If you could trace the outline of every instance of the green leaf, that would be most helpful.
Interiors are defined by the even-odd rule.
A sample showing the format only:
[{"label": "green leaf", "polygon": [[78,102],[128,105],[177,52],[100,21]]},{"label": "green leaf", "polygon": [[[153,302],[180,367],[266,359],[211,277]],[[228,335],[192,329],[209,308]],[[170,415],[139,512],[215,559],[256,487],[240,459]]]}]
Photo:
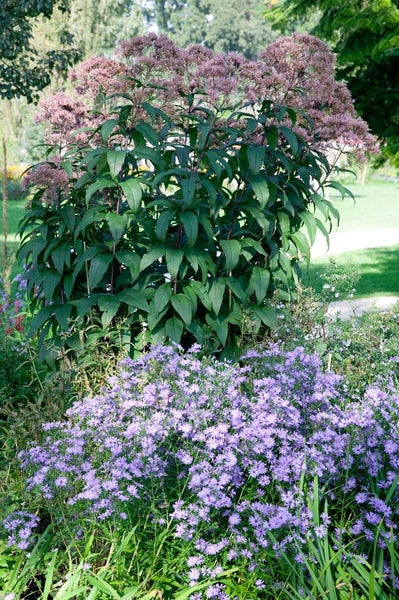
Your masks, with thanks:
[{"label": "green leaf", "polygon": [[277,326],[277,316],[275,310],[271,306],[265,305],[253,305],[252,308],[255,313],[262,321],[266,326],[272,329]]},{"label": "green leaf", "polygon": [[276,126],[272,126],[266,131],[266,135],[269,146],[273,149],[277,148],[279,134]]},{"label": "green leaf", "polygon": [[259,146],[251,145],[247,146],[247,150],[248,162],[249,169],[252,175],[257,175],[264,163],[266,150],[265,146]]},{"label": "green leaf", "polygon": [[104,143],[107,142],[108,139],[110,135],[115,128],[118,124],[118,119],[114,118],[110,119],[109,119],[103,123],[100,129],[101,136]]},{"label": "green leaf", "polygon": [[46,269],[43,275],[43,292],[45,297],[47,301],[53,300],[54,293],[56,288],[61,282],[61,274],[54,270],[50,269]]},{"label": "green leaf", "polygon": [[142,120],[135,125],[135,130],[140,132],[143,136],[145,138],[153,145],[156,146],[159,142],[159,137],[157,132],[152,126]]},{"label": "green leaf", "polygon": [[120,299],[114,296],[110,295],[104,295],[99,298],[98,303],[99,307],[102,312],[101,320],[104,331],[110,324],[113,319],[117,313],[121,304]]},{"label": "green leaf", "polygon": [[119,183],[120,188],[121,188],[130,208],[133,212],[137,212],[140,208],[142,197],[142,189],[140,184],[135,178],[131,178],[123,181]]},{"label": "green leaf", "polygon": [[225,346],[227,340],[228,332],[228,322],[226,318],[222,318],[218,315],[215,319],[208,314],[206,316],[206,320],[216,334],[222,345]]},{"label": "green leaf", "polygon": [[109,167],[111,176],[114,178],[117,178],[121,171],[125,161],[126,157],[126,150],[107,150],[107,160]]},{"label": "green leaf", "polygon": [[157,288],[153,297],[152,304],[156,313],[158,314],[162,312],[169,302],[173,292],[170,283],[165,283]]},{"label": "green leaf", "polygon": [[59,305],[55,307],[54,312],[56,319],[62,330],[67,330],[69,325],[69,320],[71,313],[72,305],[68,304],[62,304],[64,305]]},{"label": "green leaf", "polygon": [[66,267],[70,267],[70,262],[71,248],[69,244],[65,242],[61,242],[51,253],[51,258],[56,269],[58,273],[63,274]]},{"label": "green leaf", "polygon": [[241,252],[241,243],[237,240],[232,239],[228,240],[220,240],[220,245],[225,256],[225,267],[226,271],[231,271],[237,264],[239,260]]},{"label": "green leaf", "polygon": [[285,126],[280,126],[280,133],[284,136],[291,148],[293,155],[297,154],[298,150],[298,139],[296,135],[292,130]]},{"label": "green leaf", "polygon": [[223,278],[213,280],[208,293],[211,302],[212,308],[215,314],[218,315],[222,304],[225,290],[226,286],[225,279]]},{"label": "green leaf", "polygon": [[114,600],[121,600],[121,597],[117,591],[108,583],[96,575],[87,573],[85,577],[90,584],[103,593],[108,597],[112,598]]},{"label": "green leaf", "polygon": [[135,289],[130,289],[124,290],[119,293],[117,297],[119,301],[125,302],[128,306],[147,312],[150,310],[145,294],[143,290]]},{"label": "green leaf", "polygon": [[125,232],[128,223],[128,219],[126,214],[108,213],[106,216],[106,220],[110,229],[112,237],[114,242],[118,242]]},{"label": "green leaf", "polygon": [[107,188],[113,188],[117,185],[114,181],[107,179],[102,178],[97,180],[93,183],[89,185],[86,191],[86,202],[88,202],[95,192],[100,191]]},{"label": "green leaf", "polygon": [[38,332],[43,326],[52,316],[54,312],[54,306],[43,306],[39,311],[33,318],[30,324],[27,336],[30,337]]},{"label": "green leaf", "polygon": [[190,280],[190,287],[195,293],[203,305],[208,311],[212,310],[212,304],[209,295],[206,290],[204,285],[201,284],[201,282],[194,280]]},{"label": "green leaf", "polygon": [[327,243],[327,249],[328,247],[329,249],[330,239],[329,233],[322,221],[319,220],[321,219],[316,218],[316,222],[317,228],[321,231],[325,238]]},{"label": "green leaf", "polygon": [[269,190],[267,182],[262,175],[257,175],[259,176],[250,177],[249,182],[251,185],[254,193],[259,202],[261,210],[265,208],[268,202],[270,194],[269,195]]},{"label": "green leaf", "polygon": [[155,246],[150,247],[148,252],[141,257],[140,268],[140,272],[144,271],[148,266],[152,265],[155,261],[164,256],[165,252],[165,246],[157,245],[153,245]]},{"label": "green leaf", "polygon": [[168,248],[165,253],[166,259],[166,263],[167,269],[170,274],[172,278],[176,279],[178,276],[178,272],[184,256],[183,250],[179,249],[174,249]]},{"label": "green leaf", "polygon": [[313,244],[315,240],[317,228],[316,220],[313,214],[307,211],[303,211],[299,213],[299,216],[302,220],[306,227],[309,238],[311,244]]},{"label": "green leaf", "polygon": [[140,256],[133,250],[124,250],[116,253],[116,257],[120,264],[127,266],[130,272],[132,283],[136,280],[140,272]]},{"label": "green leaf", "polygon": [[291,239],[294,243],[297,248],[301,253],[304,256],[309,258],[310,256],[310,247],[308,241],[306,237],[301,231],[297,231],[297,232],[291,234]]},{"label": "green leaf", "polygon": [[196,184],[196,178],[192,177],[188,177],[190,178],[180,180],[180,184],[182,191],[183,203],[185,207],[190,207],[192,204],[195,196]]},{"label": "green leaf", "polygon": [[193,307],[191,302],[188,297],[183,294],[174,294],[171,298],[171,303],[173,307],[183,320],[186,325],[190,325],[192,318]]},{"label": "green leaf", "polygon": [[155,232],[158,239],[162,241],[165,241],[170,222],[173,218],[175,214],[175,210],[163,210],[159,215],[156,223]]},{"label": "green leaf", "polygon": [[86,316],[89,312],[92,306],[93,306],[97,303],[97,299],[98,295],[96,294],[90,295],[92,296],[81,298],[80,300],[71,302],[77,307],[78,316],[81,317]]},{"label": "green leaf", "polygon": [[188,246],[193,247],[197,241],[198,233],[198,219],[197,215],[193,212],[182,212],[180,215],[180,220],[184,227],[185,233],[186,233],[187,241]]},{"label": "green leaf", "polygon": [[73,208],[72,206],[68,204],[68,205],[61,207],[59,211],[66,226],[70,232],[73,232],[75,225],[76,219]]},{"label": "green leaf", "polygon": [[108,268],[113,259],[111,254],[100,253],[93,257],[91,261],[90,260],[89,274],[90,290],[93,291],[96,286],[100,283]]},{"label": "green leaf", "polygon": [[245,302],[247,301],[248,297],[248,296],[241,283],[239,280],[233,277],[228,277],[230,278],[226,278],[227,286],[231,289],[233,293],[240,301]]},{"label": "green leaf", "polygon": [[287,213],[280,210],[277,214],[278,221],[280,226],[281,234],[286,235],[290,232],[291,228],[291,223],[289,215]]},{"label": "green leaf", "polygon": [[252,271],[251,277],[250,278],[249,289],[255,293],[258,303],[261,303],[265,298],[267,294],[269,288],[270,280],[270,273],[267,269],[255,266]]},{"label": "green leaf", "polygon": [[181,338],[183,334],[184,329],[184,325],[182,321],[176,317],[172,317],[166,322],[165,327],[166,335],[172,340],[177,343],[180,343]]}]

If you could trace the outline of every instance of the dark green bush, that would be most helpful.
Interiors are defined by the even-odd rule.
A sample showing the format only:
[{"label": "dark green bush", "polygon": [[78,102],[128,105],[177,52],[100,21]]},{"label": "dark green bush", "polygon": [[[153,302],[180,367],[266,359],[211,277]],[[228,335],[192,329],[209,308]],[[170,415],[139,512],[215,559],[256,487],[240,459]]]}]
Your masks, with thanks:
[{"label": "dark green bush", "polygon": [[[171,340],[187,347],[198,341],[207,351],[233,353],[241,345],[247,320],[256,331],[275,325],[275,313],[270,303],[273,293],[288,301],[300,274],[299,257],[308,255],[318,227],[327,235],[325,224],[314,214],[317,208],[328,225],[338,214],[322,194],[322,186],[330,170],[327,159],[291,130],[297,117],[294,110],[265,101],[257,109],[237,110],[228,117],[204,107],[178,109],[173,121],[158,109],[145,104],[148,119],[130,124],[131,106],[122,107],[115,117],[104,122],[93,134],[96,148],[70,151],[59,166],[51,164],[58,187],[50,184],[35,195],[20,228],[23,239],[18,258],[27,263],[28,292],[35,315],[30,332],[41,331],[42,341],[49,338],[75,350],[89,337],[106,337],[118,347],[125,342],[140,350],[147,345]],[[60,184],[63,175],[69,177],[69,187]]]}]

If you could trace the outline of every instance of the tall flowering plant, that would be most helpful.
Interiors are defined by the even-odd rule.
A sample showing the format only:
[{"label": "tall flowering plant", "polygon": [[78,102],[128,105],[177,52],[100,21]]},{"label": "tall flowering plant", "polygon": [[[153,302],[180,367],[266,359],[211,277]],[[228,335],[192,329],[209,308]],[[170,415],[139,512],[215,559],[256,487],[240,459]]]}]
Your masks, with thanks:
[{"label": "tall flowering plant", "polygon": [[[292,130],[298,115],[293,109],[265,100],[228,112],[217,107],[210,109],[190,95],[188,108],[176,105],[174,119],[153,105],[143,104],[147,119],[132,122],[135,103],[124,106],[91,133],[101,138],[95,147],[72,151],[60,161],[46,164],[46,177],[50,183],[37,192],[21,224],[22,243],[18,256],[27,263],[28,292],[35,315],[30,328],[76,349],[82,337],[82,330],[106,334],[119,323],[135,348],[171,340],[188,347],[195,341],[211,351],[231,353],[241,345],[246,321],[250,320],[254,330],[272,326],[276,319],[268,299],[276,292],[288,300],[299,275],[299,258],[308,255],[318,227],[325,234],[338,212],[323,196],[321,189],[331,169],[324,155]],[[51,170],[58,175],[56,188],[51,182]]]},{"label": "tall flowering plant", "polygon": [[123,323],[125,336],[137,347],[171,340],[188,347],[195,342],[212,350],[231,352],[239,346],[247,321],[255,331],[274,324],[274,315],[267,301],[276,290],[287,300],[299,275],[298,258],[307,257],[318,227],[326,236],[337,211],[323,196],[327,181],[333,167],[326,158],[327,147],[372,150],[375,146],[365,123],[356,117],[348,90],[334,79],[335,58],[324,43],[311,36],[296,35],[271,44],[253,61],[235,53],[217,54],[199,45],[182,50],[166,37],[151,34],[122,43],[114,58],[91,58],[70,74],[75,94],[60,92],[43,104],[40,118],[49,123],[48,138],[57,151],[49,161],[36,166],[26,180],[38,189],[22,225],[21,259],[28,263],[28,289],[34,310],[38,311],[31,328],[58,341],[78,348],[83,330],[98,335]]},{"label": "tall flowering plant", "polygon": [[[94,520],[135,523],[142,517],[170,531],[184,546],[188,557],[182,579],[193,588],[193,599],[202,597],[195,587],[228,569],[238,578],[248,578],[260,590],[272,563],[286,556],[307,568],[310,546],[326,539],[335,544],[350,544],[356,560],[370,560],[376,547],[389,558],[388,546],[397,540],[398,521],[399,399],[393,394],[371,387],[361,400],[345,399],[345,383],[335,374],[322,372],[319,359],[299,349],[284,353],[276,346],[264,351],[252,351],[242,358],[242,367],[196,356],[195,351],[183,354],[175,347],[157,347],[137,361],[127,359],[101,395],[77,402],[68,410],[65,421],[44,424],[44,442],[21,453],[22,466],[27,475],[27,487],[58,522],[57,506],[62,507],[64,536],[67,522],[70,536]],[[36,523],[32,513],[10,515],[4,523],[10,542],[27,548]],[[228,598],[234,579],[217,586],[205,597]]]}]

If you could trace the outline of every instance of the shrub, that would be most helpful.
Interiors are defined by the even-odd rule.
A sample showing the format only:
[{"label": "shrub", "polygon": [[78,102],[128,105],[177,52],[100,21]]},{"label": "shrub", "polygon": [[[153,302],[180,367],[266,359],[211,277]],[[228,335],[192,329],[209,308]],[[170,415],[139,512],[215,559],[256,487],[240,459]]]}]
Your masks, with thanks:
[{"label": "shrub", "polygon": [[[389,560],[389,545],[397,539],[399,419],[399,399],[394,394],[371,387],[360,400],[345,397],[345,385],[337,375],[322,372],[319,359],[299,349],[284,354],[276,346],[261,352],[252,351],[243,358],[242,368],[208,358],[200,360],[193,352],[182,354],[174,347],[158,347],[137,361],[127,359],[102,395],[75,403],[67,413],[66,421],[45,424],[46,440],[20,454],[31,496],[32,513],[4,522],[11,540],[24,548],[33,531],[29,525],[37,503],[49,510],[64,540],[72,539],[82,525],[87,536],[94,520],[135,525],[139,519],[148,519],[181,540],[190,556],[182,579],[194,586],[231,567],[233,582],[249,576],[252,583],[266,581],[275,561],[288,556],[290,561],[306,562],[311,544],[327,538],[342,546],[350,544],[353,557],[364,555],[372,562],[375,543],[382,558]],[[224,598],[231,582],[219,590],[217,597]],[[18,523],[23,520],[22,533]]]},{"label": "shrub", "polygon": [[[314,210],[329,222],[336,216],[336,209],[315,190],[322,185],[331,168],[324,157],[288,127],[287,117],[294,126],[296,113],[291,109],[265,101],[259,105],[237,110],[230,115],[192,104],[192,111],[176,107],[174,120],[150,105],[146,106],[148,120],[130,123],[133,106],[123,106],[115,118],[105,121],[96,132],[104,139],[95,149],[72,152],[58,166],[50,163],[45,167],[47,182],[51,171],[57,172],[58,185],[36,193],[21,226],[23,240],[18,256],[27,263],[28,291],[33,309],[38,312],[31,323],[31,331],[42,330],[42,339],[48,334],[75,350],[87,332],[106,337],[119,322],[139,351],[149,343],[160,343],[171,340],[187,347],[196,341],[209,351],[235,352],[242,342],[244,321],[250,318],[257,328],[272,326],[275,318],[268,300],[274,291],[287,300],[299,274],[298,262],[301,255],[309,255],[309,248],[318,227],[327,235],[325,226]],[[308,237],[301,230],[305,225]],[[51,190],[54,197],[45,196]]]}]

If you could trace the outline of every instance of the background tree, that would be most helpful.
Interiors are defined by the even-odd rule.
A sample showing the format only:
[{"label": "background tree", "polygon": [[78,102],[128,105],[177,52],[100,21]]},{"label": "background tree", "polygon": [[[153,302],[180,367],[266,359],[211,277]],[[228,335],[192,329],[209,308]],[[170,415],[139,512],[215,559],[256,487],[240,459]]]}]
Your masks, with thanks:
[{"label": "background tree", "polygon": [[56,6],[61,12],[67,12],[69,8],[69,0],[23,0],[16,2],[12,0],[4,0],[0,6],[0,98],[14,98],[25,97],[30,103],[38,98],[38,92],[49,84],[53,72],[65,73],[70,65],[77,60],[78,54],[71,35],[66,29],[59,31],[58,46],[54,48],[44,49],[33,43],[33,29],[36,19],[41,16],[47,19],[51,17]]},{"label": "background tree", "polygon": [[332,3],[328,0],[279,0],[266,12],[267,20],[271,19],[280,29],[289,30],[305,16],[313,15],[318,9],[320,17],[316,25],[310,28],[312,33],[325,40],[329,41],[338,58],[338,77],[345,80],[352,93],[357,110],[369,124],[372,130],[382,141],[383,156],[390,158],[395,165],[399,167],[399,106],[397,101],[399,86],[399,0],[342,0]]},{"label": "background tree", "polygon": [[254,58],[265,45],[277,37],[263,17],[264,6],[262,0],[249,0],[245,2],[234,0],[227,4],[224,0],[187,0],[180,10],[176,10],[170,13],[167,32],[178,44],[184,46],[194,43],[201,43],[217,52],[240,52],[249,58]]}]

